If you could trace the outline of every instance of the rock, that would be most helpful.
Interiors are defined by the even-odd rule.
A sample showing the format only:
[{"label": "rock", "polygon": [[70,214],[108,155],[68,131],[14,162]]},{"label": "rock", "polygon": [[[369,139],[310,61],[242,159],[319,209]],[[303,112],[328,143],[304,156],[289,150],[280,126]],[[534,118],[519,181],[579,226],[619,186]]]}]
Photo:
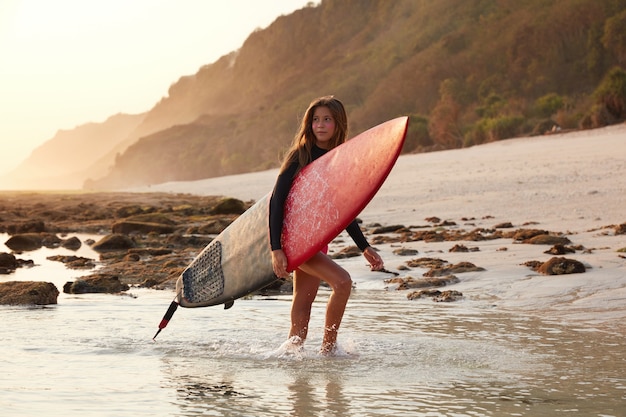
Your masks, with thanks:
[{"label": "rock", "polygon": [[394,255],[401,256],[414,256],[418,254],[419,253],[418,250],[414,249],[401,248],[399,249],[395,249],[393,252]]},{"label": "rock", "polygon": [[439,258],[417,258],[419,259],[414,259],[407,262],[408,267],[435,268],[436,268],[448,263],[448,262]]},{"label": "rock", "polygon": [[19,281],[0,282],[0,304],[7,305],[42,305],[57,304],[57,299],[59,292],[54,284],[47,282]]},{"label": "rock", "polygon": [[618,235],[626,234],[626,223],[622,223],[622,224],[615,226],[615,234]]},{"label": "rock", "polygon": [[463,298],[463,294],[461,292],[454,290],[445,290],[447,291],[442,291],[440,295],[434,297],[432,301],[439,302],[451,302],[459,300],[459,299]]},{"label": "rock", "polygon": [[579,261],[562,257],[554,257],[544,263],[538,268],[538,272],[539,272],[545,275],[556,275],[567,274],[582,273],[586,272],[585,266]]},{"label": "rock", "polygon": [[537,271],[539,268],[543,263],[540,261],[533,260],[531,261],[527,261],[521,264],[528,267],[534,271]]},{"label": "rock", "polygon": [[168,246],[186,247],[203,248],[211,242],[213,238],[209,236],[185,235],[175,233],[166,237],[165,242]]},{"label": "rock", "polygon": [[59,246],[62,240],[55,235],[50,233],[25,233],[11,236],[5,243],[6,246],[12,250],[17,252],[26,251],[30,251],[38,249],[44,246],[52,248]]},{"label": "rock", "polygon": [[566,237],[562,237],[546,234],[541,235],[537,235],[531,238],[523,240],[522,243],[530,244],[545,245],[566,245],[572,242]]},{"label": "rock", "polygon": [[61,246],[67,249],[74,250],[79,250],[82,245],[80,239],[74,236],[67,239],[61,241]]},{"label": "rock", "polygon": [[403,225],[391,225],[389,226],[383,226],[377,227],[372,230],[372,234],[377,234],[394,233],[406,231],[408,231],[408,229]]},{"label": "rock", "polygon": [[419,290],[408,294],[407,297],[410,300],[414,300],[419,299],[425,297],[432,297],[434,302],[449,302],[456,301],[462,298],[464,296],[461,292],[453,290],[440,291],[438,290]]},{"label": "rock", "polygon": [[42,240],[39,234],[18,234],[10,237],[5,243],[7,247],[14,251],[20,252],[25,251],[30,251],[38,249],[42,247]]},{"label": "rock", "polygon": [[125,235],[121,234],[112,234],[104,237],[94,244],[93,243],[92,249],[98,252],[109,251],[126,250],[135,247],[134,241],[129,237]]},{"label": "rock", "polygon": [[457,244],[450,249],[449,248],[449,252],[476,252],[481,250],[477,247],[469,248],[464,245],[460,244]]},{"label": "rock", "polygon": [[54,261],[58,261],[64,263],[67,268],[74,269],[91,269],[95,268],[95,264],[94,260],[88,258],[75,256],[53,255],[55,256],[48,256],[46,259]]},{"label": "rock", "polygon": [[112,225],[112,232],[115,234],[129,234],[133,233],[146,234],[150,233],[165,234],[172,234],[175,230],[175,226],[157,223],[123,220],[117,222]]},{"label": "rock", "polygon": [[0,255],[0,268],[6,269],[9,270],[14,270],[18,267],[18,263],[16,257],[12,254],[7,253],[5,252],[1,252]]},{"label": "rock", "polygon": [[495,229],[512,228],[514,227],[512,223],[510,222],[503,222],[505,223],[501,223],[494,226]]},{"label": "rock", "polygon": [[575,249],[559,244],[557,244],[547,251],[543,252],[547,254],[558,255],[563,255],[567,253],[575,253]]},{"label": "rock", "polygon": [[356,246],[350,246],[344,248],[336,254],[332,254],[331,257],[333,259],[341,259],[355,257],[360,256],[362,253],[360,249]]},{"label": "rock", "polygon": [[233,198],[225,198],[220,200],[211,211],[211,214],[241,214],[246,211],[246,206],[244,202],[240,200]]},{"label": "rock", "polygon": [[11,224],[7,226],[7,233],[11,235],[29,233],[38,233],[45,232],[45,225],[43,221],[37,220],[29,221],[19,223]]},{"label": "rock", "polygon": [[233,219],[223,218],[217,218],[208,221],[205,223],[197,227],[194,231],[189,233],[208,235],[218,235],[232,223]]},{"label": "rock", "polygon": [[517,241],[524,241],[532,238],[539,235],[548,235],[549,233],[548,231],[537,229],[519,229],[513,233],[512,238]]},{"label": "rock", "polygon": [[174,251],[170,248],[134,248],[128,250],[128,254],[136,254],[140,256],[145,256],[154,257],[172,254]]},{"label": "rock", "polygon": [[387,284],[398,284],[397,290],[404,290],[418,288],[439,287],[457,283],[460,281],[456,276],[452,275],[448,275],[448,276],[436,278],[424,278],[416,279],[412,277],[408,277],[402,278],[398,277],[389,279],[384,281]]},{"label": "rock", "polygon": [[144,223],[155,223],[165,225],[175,226],[176,222],[166,215],[162,213],[145,213],[143,214],[134,215],[126,219],[128,221]]},{"label": "rock", "polygon": [[105,274],[96,274],[91,276],[79,278],[72,282],[67,282],[63,287],[63,292],[69,294],[101,293],[117,293],[129,290],[128,285],[121,283],[119,277]]},{"label": "rock", "polygon": [[485,269],[481,267],[478,267],[473,264],[469,262],[462,262],[449,266],[433,268],[422,275],[426,277],[433,277],[442,276],[461,273],[470,272],[484,271]]}]

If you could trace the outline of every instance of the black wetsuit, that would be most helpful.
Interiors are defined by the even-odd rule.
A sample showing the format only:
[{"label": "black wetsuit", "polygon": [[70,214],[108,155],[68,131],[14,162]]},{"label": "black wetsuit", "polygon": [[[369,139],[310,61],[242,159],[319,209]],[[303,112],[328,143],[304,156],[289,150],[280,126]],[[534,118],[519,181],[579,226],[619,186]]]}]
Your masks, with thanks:
[{"label": "black wetsuit", "polygon": [[[298,162],[292,162],[278,177],[270,200],[269,211],[269,222],[271,249],[276,250],[282,248],[281,239],[284,215],[284,206],[294,178],[298,168]],[[356,220],[353,220],[346,230],[360,250],[364,251],[369,245]],[[323,155],[328,151],[317,146],[313,146],[312,152],[313,161]]]}]

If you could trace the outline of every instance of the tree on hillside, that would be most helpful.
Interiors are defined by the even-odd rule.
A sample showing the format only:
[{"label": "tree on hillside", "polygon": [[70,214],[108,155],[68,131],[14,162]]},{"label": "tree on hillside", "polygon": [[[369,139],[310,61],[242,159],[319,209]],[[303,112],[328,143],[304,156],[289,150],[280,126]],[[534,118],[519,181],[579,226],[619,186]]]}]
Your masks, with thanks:
[{"label": "tree on hillside", "polygon": [[604,35],[602,39],[603,46],[616,57],[618,64],[623,67],[626,66],[626,9],[620,13],[606,20],[604,31]]},{"label": "tree on hillside", "polygon": [[463,143],[463,134],[460,121],[462,108],[458,100],[455,96],[458,89],[458,84],[455,80],[447,79],[441,83],[440,90],[440,98],[430,115],[429,133],[435,144],[441,145],[445,149],[451,149],[460,147]]}]

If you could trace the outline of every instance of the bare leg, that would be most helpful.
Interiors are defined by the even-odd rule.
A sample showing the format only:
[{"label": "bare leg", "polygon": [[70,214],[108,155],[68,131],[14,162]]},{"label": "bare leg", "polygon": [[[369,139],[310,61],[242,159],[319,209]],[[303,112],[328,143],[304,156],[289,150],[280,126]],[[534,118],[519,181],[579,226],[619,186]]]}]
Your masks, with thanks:
[{"label": "bare leg", "polygon": [[320,279],[301,270],[297,269],[294,273],[293,284],[293,297],[291,313],[291,327],[289,337],[297,336],[304,342],[307,336],[312,304],[317,294],[320,282]]},{"label": "bare leg", "polygon": [[[329,298],[326,312],[324,336],[321,351],[323,353],[330,353],[336,346],[337,333],[351,292],[352,282],[348,272],[337,264],[326,255],[320,252],[300,266],[299,270],[312,279],[317,287],[321,279],[329,284],[332,290],[332,294]],[[315,297],[311,299],[307,299],[308,307],[305,330],[308,326],[308,319],[312,302]],[[294,296],[294,305],[292,308],[292,313],[296,303],[305,302],[297,300]],[[294,283],[294,291],[296,291],[295,287],[300,284]],[[293,312],[292,314],[292,332],[293,330]],[[297,308],[302,309],[304,305]]]}]

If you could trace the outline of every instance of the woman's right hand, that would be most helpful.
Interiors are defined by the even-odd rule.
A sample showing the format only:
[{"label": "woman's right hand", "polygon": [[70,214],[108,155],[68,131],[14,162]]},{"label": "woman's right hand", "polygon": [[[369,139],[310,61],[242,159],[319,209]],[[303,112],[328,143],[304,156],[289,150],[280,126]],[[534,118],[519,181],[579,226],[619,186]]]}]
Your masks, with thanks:
[{"label": "woman's right hand", "polygon": [[282,249],[272,250],[272,260],[273,270],[275,275],[280,278],[286,278],[290,276],[287,270],[288,261],[286,256]]}]

